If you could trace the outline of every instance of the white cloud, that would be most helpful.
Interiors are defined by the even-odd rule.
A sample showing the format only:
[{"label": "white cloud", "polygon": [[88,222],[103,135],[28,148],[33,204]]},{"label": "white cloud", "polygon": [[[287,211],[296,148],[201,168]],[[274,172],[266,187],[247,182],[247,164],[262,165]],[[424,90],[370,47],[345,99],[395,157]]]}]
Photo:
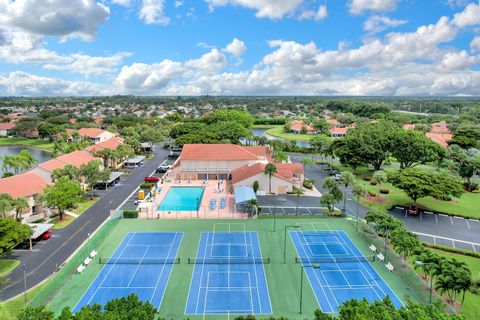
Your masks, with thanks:
[{"label": "white cloud", "polygon": [[164,12],[165,0],[142,0],[139,14],[139,18],[148,24],[152,24],[167,25],[170,23],[170,18],[165,15]]},{"label": "white cloud", "polygon": [[256,10],[256,16],[260,18],[281,19],[286,15],[294,13],[297,8],[302,4],[303,0],[205,0],[209,6],[210,10],[214,10],[217,6],[218,7],[229,5],[239,6],[251,9]]},{"label": "white cloud", "polygon": [[477,36],[472,40],[470,44],[471,50],[473,52],[480,52],[480,36]]},{"label": "white cloud", "polygon": [[348,5],[350,13],[355,15],[359,15],[364,13],[368,11],[379,12],[388,12],[394,10],[398,4],[399,0],[350,0]]},{"label": "white cloud", "polygon": [[327,7],[324,5],[320,5],[317,11],[311,10],[305,10],[301,12],[298,18],[301,20],[306,20],[310,19],[317,20],[317,21],[325,19],[328,15]]},{"label": "white cloud", "polygon": [[193,71],[199,71],[203,74],[211,74],[219,71],[225,67],[227,63],[227,60],[224,54],[217,49],[212,49],[211,51],[203,55],[198,59],[189,60],[184,63],[184,66],[189,68],[196,69]]},{"label": "white cloud", "polygon": [[88,77],[93,76],[97,76],[105,74],[113,74],[123,62],[124,58],[131,56],[131,53],[125,52],[121,52],[110,56],[97,57],[78,53],[72,54],[64,64],[47,64],[43,66],[45,69],[52,70],[62,70],[81,74]]},{"label": "white cloud", "polygon": [[235,38],[234,38],[232,42],[225,47],[224,51],[229,53],[233,55],[238,58],[240,58],[245,52],[247,48],[244,42]]},{"label": "white cloud", "polygon": [[179,8],[179,7],[183,6],[184,2],[184,1],[177,0],[174,2],[174,6],[177,8]]},{"label": "white cloud", "polygon": [[364,22],[363,29],[370,34],[373,34],[381,32],[390,28],[394,28],[396,27],[407,23],[407,20],[398,20],[390,18],[386,16],[379,15],[375,15],[370,17]]},{"label": "white cloud", "polygon": [[132,0],[110,0],[112,3],[123,6],[128,7],[131,5]]},{"label": "white cloud", "polygon": [[455,14],[453,21],[458,27],[462,28],[468,26],[480,25],[480,4],[476,4],[472,3],[467,6],[462,12]]},{"label": "white cloud", "polygon": [[81,38],[85,40],[93,40],[96,34],[98,25],[104,23],[108,18],[110,13],[109,8],[102,4],[93,0],[71,0],[67,1],[61,0],[26,0],[20,1],[0,0],[0,26],[6,29],[15,28],[31,34],[58,36],[63,39],[72,38]]}]

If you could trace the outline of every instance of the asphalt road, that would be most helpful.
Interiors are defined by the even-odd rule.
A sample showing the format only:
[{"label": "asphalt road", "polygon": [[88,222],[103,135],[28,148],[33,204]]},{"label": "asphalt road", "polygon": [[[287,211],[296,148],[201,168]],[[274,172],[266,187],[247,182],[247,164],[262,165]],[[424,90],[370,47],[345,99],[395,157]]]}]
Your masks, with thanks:
[{"label": "asphalt road", "polygon": [[138,186],[142,182],[144,177],[149,175],[155,170],[159,163],[163,162],[167,157],[167,150],[157,147],[153,158],[145,161],[143,166],[132,171],[130,175],[124,176],[118,184],[107,192],[90,208],[84,213],[77,218],[69,225],[63,229],[53,230],[53,235],[51,239],[37,243],[32,252],[26,251],[16,251],[8,258],[20,259],[21,264],[8,275],[9,281],[5,287],[1,288],[0,295],[0,300],[7,300],[22,293],[24,289],[22,265],[25,265],[27,274],[27,288],[31,288],[45,279],[57,270],[76,249],[109,217],[110,210],[114,210],[122,204]]},{"label": "asphalt road", "polygon": [[[424,214],[417,216],[407,216],[403,210],[395,208],[389,213],[402,221],[409,230],[418,234],[426,242],[480,252],[480,220],[469,220],[458,217],[452,217],[436,214]],[[326,191],[322,186],[324,179],[328,177],[328,173],[324,172],[320,166],[310,168],[305,168],[305,177],[316,180],[315,186],[322,193]],[[264,197],[259,202],[264,205],[283,207],[291,207],[296,205],[296,196],[277,196],[277,200],[274,205],[273,197]],[[357,206],[349,186],[347,193],[346,209],[349,214],[355,215]],[[320,206],[319,199],[314,197],[301,197],[299,207],[311,207]],[[363,205],[358,205],[358,214],[360,218],[364,218],[369,209]],[[294,155],[290,155],[292,162],[298,162],[305,156]],[[337,208],[343,208],[343,200],[337,204]],[[340,190],[344,191],[344,187],[340,186]],[[269,200],[264,198],[273,198]]]}]

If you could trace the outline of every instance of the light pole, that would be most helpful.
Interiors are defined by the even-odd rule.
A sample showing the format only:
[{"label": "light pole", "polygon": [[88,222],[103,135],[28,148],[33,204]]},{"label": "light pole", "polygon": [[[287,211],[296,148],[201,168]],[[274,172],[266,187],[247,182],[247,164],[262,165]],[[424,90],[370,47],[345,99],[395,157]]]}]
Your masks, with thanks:
[{"label": "light pole", "polygon": [[273,225],[273,232],[276,232],[276,201],[274,198],[274,205],[273,220],[274,220]]},{"label": "light pole", "polygon": [[288,225],[284,227],[284,256],[283,254],[284,260],[284,264],[286,264],[286,245],[287,233],[287,229],[290,228],[295,228],[297,229],[301,227],[297,224],[295,225]]},{"label": "light pole", "polygon": [[24,281],[24,302],[26,305],[27,301],[27,290],[26,273],[26,266],[27,265],[23,264],[22,269],[23,269]]},{"label": "light pole", "polygon": [[[387,248],[388,236],[388,232],[389,230],[387,225],[383,226],[381,226],[376,223],[371,223],[371,224],[374,228],[378,227],[382,228],[385,234],[384,237],[385,244],[384,245],[384,252],[385,264],[387,261]],[[376,229],[375,232],[377,233]]]},{"label": "light pole", "polygon": [[[432,274],[433,272],[431,269],[429,273],[430,279],[430,287],[429,300],[429,304],[433,303],[432,302],[432,298],[433,284]],[[422,261],[415,261],[415,264],[419,266],[427,266],[435,264],[432,262],[426,263]]]},{"label": "light pole", "polygon": [[300,286],[300,290],[299,309],[299,313],[302,314],[303,293],[303,277],[304,269],[306,268],[310,268],[317,269],[321,267],[317,264],[314,264],[305,266],[301,265],[300,271],[301,275]]}]

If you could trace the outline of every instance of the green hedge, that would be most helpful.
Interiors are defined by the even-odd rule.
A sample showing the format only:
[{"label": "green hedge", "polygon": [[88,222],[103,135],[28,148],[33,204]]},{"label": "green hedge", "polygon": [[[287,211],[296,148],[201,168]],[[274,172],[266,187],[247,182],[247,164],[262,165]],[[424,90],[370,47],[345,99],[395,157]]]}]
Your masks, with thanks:
[{"label": "green hedge", "polygon": [[137,219],[139,211],[137,210],[124,210],[123,213],[123,218],[128,219]]},{"label": "green hedge", "polygon": [[151,189],[154,185],[154,183],[145,182],[140,185],[140,189]]},{"label": "green hedge", "polygon": [[480,253],[461,249],[438,245],[425,242],[423,244],[425,247],[439,250],[452,253],[459,254],[463,255],[480,259]]}]

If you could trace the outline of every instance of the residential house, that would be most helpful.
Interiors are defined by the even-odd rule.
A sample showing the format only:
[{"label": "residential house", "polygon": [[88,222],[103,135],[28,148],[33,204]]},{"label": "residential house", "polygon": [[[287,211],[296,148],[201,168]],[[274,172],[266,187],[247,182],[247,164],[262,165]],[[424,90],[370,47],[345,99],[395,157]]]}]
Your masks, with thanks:
[{"label": "residential house", "polygon": [[[27,201],[28,205],[27,209],[22,213],[22,217],[25,222],[32,221],[36,219],[43,218],[43,208],[42,204],[39,200],[39,198],[48,184],[40,175],[32,172],[26,172],[18,175],[0,179],[0,193],[8,193],[13,199],[23,198]],[[7,216],[15,217],[15,211],[7,212]]]},{"label": "residential house", "polygon": [[110,139],[116,136],[112,133],[108,131],[96,128],[82,128],[78,130],[78,132],[81,137],[87,138],[94,144],[100,143]]},{"label": "residential house", "polygon": [[0,123],[0,136],[2,136],[4,137],[12,135],[12,133],[15,127],[15,123],[11,122],[7,122],[3,123]]},{"label": "residential house", "polygon": [[302,120],[295,120],[291,122],[290,128],[291,132],[297,134],[315,134],[318,132],[315,128],[315,127],[309,124],[307,124]]},{"label": "residential house", "polygon": [[[105,141],[91,145],[85,148],[84,150],[88,152],[93,156],[95,156],[96,152],[99,151],[107,149],[112,150],[116,150],[119,146],[123,144],[124,142],[123,138],[117,137],[113,137]],[[106,167],[118,168],[118,164],[112,159],[104,158],[103,160],[105,168]],[[120,162],[126,159],[116,159],[121,161],[118,162]]]},{"label": "residential house", "polygon": [[180,156],[167,176],[175,179],[190,180],[215,180],[219,179],[228,180],[231,176],[233,187],[243,185],[252,187],[254,181],[258,181],[260,186],[259,191],[265,193],[269,191],[269,178],[263,173],[267,164],[273,162],[277,168],[277,172],[272,178],[272,193],[285,193],[292,190],[293,186],[301,186],[304,178],[303,168],[300,164],[288,163],[274,163],[270,150],[266,147],[262,146],[242,146],[230,144],[191,144],[189,145],[184,145]]},{"label": "residential house", "polygon": [[330,134],[332,138],[340,138],[345,137],[349,129],[349,127],[333,127],[329,129]]}]

